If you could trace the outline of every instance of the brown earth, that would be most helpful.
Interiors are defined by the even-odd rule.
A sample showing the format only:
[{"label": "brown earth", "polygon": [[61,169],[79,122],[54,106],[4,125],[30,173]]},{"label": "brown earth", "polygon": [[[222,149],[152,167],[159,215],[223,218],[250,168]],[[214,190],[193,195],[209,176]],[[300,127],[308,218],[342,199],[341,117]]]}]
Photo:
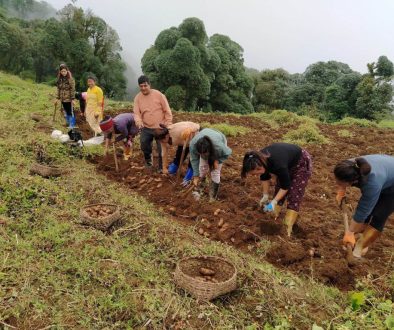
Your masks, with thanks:
[{"label": "brown earth", "polygon": [[[298,222],[295,226],[292,238],[288,238],[285,230],[281,223],[282,216],[279,220],[275,221],[259,209],[258,202],[262,195],[261,184],[257,178],[248,178],[245,183],[239,178],[243,155],[247,150],[261,148],[273,142],[280,141],[282,136],[295,126],[286,126],[279,129],[272,129],[265,123],[255,118],[245,117],[185,114],[174,113],[174,122],[185,120],[199,122],[226,123],[250,127],[253,131],[241,137],[227,139],[234,154],[223,166],[219,200],[208,204],[206,196],[196,203],[191,194],[184,196],[184,190],[174,178],[144,169],[142,153],[138,150],[134,150],[133,160],[125,162],[119,156],[120,171],[116,173],[113,156],[97,157],[91,160],[96,165],[97,171],[118,182],[122,182],[133,191],[143,196],[180,224],[193,226],[197,232],[209,238],[227,243],[249,253],[259,253],[267,240],[271,243],[270,248],[264,257],[268,261],[278,267],[345,290],[354,289],[357,279],[366,277],[381,290],[385,289],[385,276],[394,269],[391,260],[394,243],[394,235],[393,216],[389,220],[384,233],[369,252],[364,261],[352,267],[347,264],[341,242],[344,228],[341,214],[334,202],[335,196],[335,187],[332,171],[337,161],[364,154],[381,153],[394,154],[394,130],[345,127],[355,135],[351,139],[338,136],[337,131],[343,127],[327,125],[319,125],[323,134],[330,139],[331,143],[327,145],[312,145],[306,148],[313,157],[313,175],[308,186]],[[355,206],[359,196],[357,189],[353,189],[348,200]],[[86,124],[79,120],[79,125],[86,138],[92,137]]]}]

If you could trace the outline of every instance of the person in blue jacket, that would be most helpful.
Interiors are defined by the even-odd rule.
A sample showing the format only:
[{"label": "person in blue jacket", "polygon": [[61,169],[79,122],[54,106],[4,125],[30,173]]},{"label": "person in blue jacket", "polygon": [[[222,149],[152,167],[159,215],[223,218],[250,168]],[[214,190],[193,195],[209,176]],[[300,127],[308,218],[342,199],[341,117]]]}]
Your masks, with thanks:
[{"label": "person in blue jacket", "polygon": [[[361,197],[350,224],[348,232],[345,233],[343,240],[344,245],[350,243],[354,248],[353,255],[358,258],[366,254],[370,245],[377,239],[382,232],[388,218],[394,211],[394,157],[387,155],[368,155],[357,158],[345,160],[337,164],[334,170],[334,174],[337,180],[338,188],[336,200],[340,206],[346,193],[346,188],[353,186],[358,187],[361,191]],[[356,243],[355,233],[363,233]]]}]

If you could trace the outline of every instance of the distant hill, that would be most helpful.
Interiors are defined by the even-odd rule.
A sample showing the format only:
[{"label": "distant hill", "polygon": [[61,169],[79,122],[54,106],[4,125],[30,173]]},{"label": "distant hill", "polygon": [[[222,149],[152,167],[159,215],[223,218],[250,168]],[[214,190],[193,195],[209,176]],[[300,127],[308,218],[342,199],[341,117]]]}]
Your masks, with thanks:
[{"label": "distant hill", "polygon": [[26,20],[41,19],[47,19],[56,15],[56,9],[49,4],[45,1],[25,0],[0,0],[0,6],[5,10],[7,15],[16,17],[22,19]]}]

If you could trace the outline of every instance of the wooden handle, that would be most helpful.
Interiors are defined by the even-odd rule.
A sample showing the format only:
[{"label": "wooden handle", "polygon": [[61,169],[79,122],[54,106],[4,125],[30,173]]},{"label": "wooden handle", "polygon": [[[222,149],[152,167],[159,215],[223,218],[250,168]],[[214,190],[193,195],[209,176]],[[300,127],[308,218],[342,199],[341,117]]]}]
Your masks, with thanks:
[{"label": "wooden handle", "polygon": [[116,172],[120,171],[119,170],[118,162],[116,154],[115,143],[111,144],[113,145],[113,151],[115,164]]}]

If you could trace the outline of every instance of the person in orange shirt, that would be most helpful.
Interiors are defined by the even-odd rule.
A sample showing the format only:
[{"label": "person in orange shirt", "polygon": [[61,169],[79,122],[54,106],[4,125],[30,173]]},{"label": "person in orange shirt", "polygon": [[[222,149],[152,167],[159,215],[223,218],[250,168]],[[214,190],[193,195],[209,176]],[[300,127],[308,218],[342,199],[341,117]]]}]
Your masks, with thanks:
[{"label": "person in orange shirt", "polygon": [[148,169],[152,167],[152,144],[153,140],[155,138],[159,154],[159,171],[162,172],[162,165],[161,146],[155,135],[155,129],[160,129],[162,124],[167,127],[172,124],[172,113],[165,95],[159,91],[151,88],[150,82],[148,76],[139,76],[138,81],[140,92],[136,96],[134,100],[134,116],[137,127],[141,129],[140,141],[141,149],[144,154],[145,161],[145,165]]}]

